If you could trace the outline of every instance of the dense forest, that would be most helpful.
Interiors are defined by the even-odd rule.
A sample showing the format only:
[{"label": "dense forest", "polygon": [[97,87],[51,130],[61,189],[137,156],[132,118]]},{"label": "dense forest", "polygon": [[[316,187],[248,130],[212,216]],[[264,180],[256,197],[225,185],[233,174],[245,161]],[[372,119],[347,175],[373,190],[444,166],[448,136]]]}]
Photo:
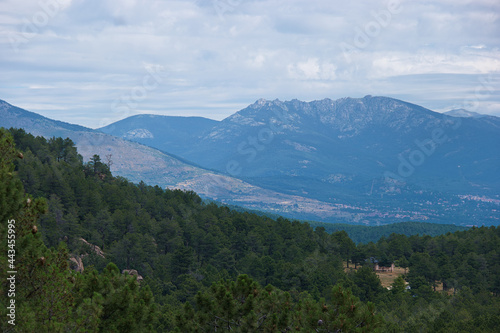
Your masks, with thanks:
[{"label": "dense forest", "polygon": [[423,235],[436,236],[448,233],[448,232],[463,231],[469,229],[465,227],[453,225],[422,222],[405,222],[395,223],[377,226],[371,226],[336,223],[329,223],[312,221],[308,222],[313,228],[320,227],[324,227],[326,232],[331,233],[338,231],[346,231],[349,236],[356,244],[361,243],[377,242],[381,237],[388,237],[392,234],[403,234],[407,236],[416,235]]},{"label": "dense forest", "polygon": [[[2,320],[2,330],[16,332],[65,332],[361,332],[494,332],[500,325],[500,227],[474,228],[433,237],[392,233],[373,242],[356,244],[345,230],[329,232],[323,226],[241,212],[203,201],[194,193],[136,184],[111,174],[112,156],[96,156],[84,162],[70,139],[36,137],[16,129],[0,129],[0,194],[2,290],[2,318],[6,318],[9,285],[7,281],[9,220],[15,220],[16,250],[16,327]],[[384,288],[372,268],[375,263],[383,265],[395,264],[406,269],[406,273],[396,279],[390,289]]]},{"label": "dense forest", "polygon": [[[356,244],[363,243],[376,242],[383,237],[389,237],[392,233],[403,234],[407,236],[416,235],[421,235],[438,236],[449,232],[462,231],[469,229],[469,227],[460,226],[452,224],[443,224],[424,222],[401,222],[386,224],[375,226],[369,226],[362,224],[334,223],[305,220],[301,221],[309,224],[314,230],[318,227],[323,227],[327,233],[333,233],[337,231],[346,231],[348,235]],[[275,220],[281,217],[280,215],[268,212],[264,212],[233,205],[224,205],[235,211],[252,213],[261,216],[268,217]]]}]

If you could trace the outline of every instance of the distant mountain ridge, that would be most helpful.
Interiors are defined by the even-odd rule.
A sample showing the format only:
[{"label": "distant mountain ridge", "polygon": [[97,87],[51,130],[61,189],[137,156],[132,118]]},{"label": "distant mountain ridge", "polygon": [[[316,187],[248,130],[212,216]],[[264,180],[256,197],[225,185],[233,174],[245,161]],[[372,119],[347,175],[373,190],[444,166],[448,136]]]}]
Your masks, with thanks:
[{"label": "distant mountain ridge", "polygon": [[174,156],[142,144],[129,141],[88,128],[50,119],[14,106],[0,99],[0,126],[8,128],[21,128],[36,136],[42,136],[46,138],[57,137],[68,137],[74,141],[85,162],[95,154],[100,155],[103,161],[108,154],[112,162],[111,170],[116,174],[137,183],[141,181],[163,187],[190,189],[185,187],[194,182],[199,193],[211,198],[226,198],[224,194],[234,191],[259,191],[260,189],[233,178],[208,170],[200,168],[180,160]]},{"label": "distant mountain ridge", "polygon": [[[162,150],[168,147],[167,151],[174,154],[178,154],[187,146],[195,144],[198,139],[197,135],[206,131],[215,126],[218,122],[210,119],[199,117],[178,117],[170,116],[170,117],[155,115],[136,115],[99,129],[99,130],[105,133],[142,143]],[[129,124],[133,124],[132,128]]]},{"label": "distant mountain ridge", "polygon": [[[414,104],[387,97],[366,96],[362,98],[325,99],[313,102],[269,100],[261,99],[221,121],[209,123],[204,128],[192,129],[187,118],[181,130],[191,133],[188,139],[181,138],[173,144],[151,138],[133,138],[133,140],[170,152],[204,167],[237,177],[257,186],[280,192],[337,204],[349,203],[353,206],[384,207],[395,210],[401,205],[413,211],[437,193],[443,198],[468,193],[488,195],[496,198],[500,193],[500,156],[495,147],[500,146],[500,119],[496,117],[463,117],[463,110],[460,117],[438,113]],[[163,136],[169,136],[169,123],[174,120],[170,116],[155,119],[154,127],[142,122],[140,128],[149,130],[153,135],[164,130]],[[119,122],[123,130],[132,131],[139,127],[132,117]],[[110,134],[121,135],[111,129],[113,124],[100,130]],[[430,212],[423,209],[421,219],[432,218]]]},{"label": "distant mountain ridge", "polygon": [[[104,162],[109,154],[112,161],[111,169],[115,175],[124,177],[135,183],[143,181],[148,184],[171,188],[194,191],[206,198],[225,203],[244,206],[249,208],[278,213],[286,216],[299,218],[318,219],[344,218],[349,222],[351,214],[343,211],[342,207],[298,196],[288,195],[249,184],[241,180],[209,170],[203,169],[179,159],[174,156],[142,144],[129,141],[87,128],[50,119],[14,106],[0,99],[0,127],[13,128],[21,128],[34,135],[47,138],[56,137],[68,137],[74,141],[85,162],[95,154],[100,155]],[[303,202],[300,208],[293,206],[295,202]]]},{"label": "distant mountain ridge", "polygon": [[62,136],[69,131],[85,131],[98,133],[98,131],[78,125],[72,124],[65,122],[50,119],[38,114],[20,108],[12,105],[0,99],[0,106],[1,122],[7,124],[12,127],[18,128],[27,127],[33,127],[34,130],[33,135],[49,136],[56,136],[54,137]]},{"label": "distant mountain ridge", "polygon": [[[250,179],[262,186],[275,182],[268,177],[281,177],[298,179],[303,177],[326,184],[349,182],[371,183],[387,174],[397,175],[402,159],[407,163],[412,151],[425,150],[424,161],[411,175],[398,175],[406,182],[437,191],[444,187],[457,193],[479,190],[497,194],[500,181],[497,171],[500,164],[500,157],[493,148],[496,143],[500,144],[500,119],[494,117],[465,119],[440,114],[413,104],[385,97],[367,96],[361,99],[345,98],[334,101],[329,99],[307,103],[296,100],[285,102],[260,100],[220,122],[209,122],[205,118],[206,126],[191,127],[187,118],[178,132],[185,133],[177,140],[157,140],[153,137],[131,139],[178,155],[199,165],[245,179]],[[101,129],[103,132],[124,137],[125,128],[129,133],[139,128],[173,138],[175,134],[165,125],[176,120],[169,116],[154,120],[154,132],[147,123],[136,124],[136,118],[129,118]],[[442,132],[443,141],[426,148],[425,143],[432,139],[433,131]],[[474,166],[481,162],[481,170],[476,173]],[[112,130],[111,126],[120,126],[120,131]]]},{"label": "distant mountain ridge", "polygon": [[[92,132],[91,136],[118,142],[124,147],[126,142],[134,141],[160,150],[149,150],[144,146],[130,146],[121,150],[121,175],[136,181],[142,179],[149,183],[195,191],[204,196],[222,202],[297,218],[333,222],[380,224],[409,220],[470,225],[498,223],[497,208],[500,197],[500,157],[496,148],[500,142],[500,123],[497,117],[466,118],[443,115],[413,104],[386,97],[365,96],[361,98],[326,99],[312,102],[268,100],[262,99],[221,121],[197,117],[176,117],[141,115],[127,118],[99,130],[114,136]],[[88,142],[80,146],[104,155],[110,152],[110,145]],[[170,163],[177,164],[176,171],[167,171]],[[159,160],[149,159],[149,155],[162,156]],[[131,147],[142,152],[130,154]],[[166,164],[164,155],[172,159]],[[196,169],[197,164],[205,169]]]}]

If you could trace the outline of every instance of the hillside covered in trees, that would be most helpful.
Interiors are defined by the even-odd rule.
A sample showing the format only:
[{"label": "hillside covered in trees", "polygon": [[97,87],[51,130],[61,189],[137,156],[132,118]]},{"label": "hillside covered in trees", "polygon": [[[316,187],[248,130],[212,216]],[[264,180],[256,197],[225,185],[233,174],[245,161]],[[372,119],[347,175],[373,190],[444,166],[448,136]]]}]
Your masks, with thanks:
[{"label": "hillside covered in trees", "polygon": [[[6,282],[8,220],[16,220],[16,289],[17,319],[15,328],[3,320],[3,331],[92,332],[350,332],[354,331],[413,332],[493,332],[500,324],[500,227],[474,228],[433,237],[427,236],[392,234],[375,242],[355,244],[345,231],[327,232],[324,227],[279,218],[275,219],[204,202],[194,193],[136,184],[110,174],[111,157],[96,156],[84,163],[70,139],[33,137],[21,130],[0,131],[0,168],[1,236],[2,296],[7,295],[8,286]],[[383,288],[372,268],[375,262],[385,266],[393,262],[408,269],[408,273],[394,281],[391,290]],[[2,297],[2,317],[7,318],[7,297]],[[442,283],[444,291],[433,291]]]},{"label": "hillside covered in trees", "polygon": [[377,242],[381,237],[389,237],[392,233],[407,235],[405,236],[418,235],[423,235],[436,236],[450,232],[461,231],[467,230],[469,228],[465,227],[447,224],[440,224],[424,222],[402,222],[377,226],[371,226],[335,223],[315,222],[313,221],[308,223],[314,228],[319,227],[324,227],[326,232],[331,233],[338,231],[346,231],[349,236],[356,244],[361,243]]}]

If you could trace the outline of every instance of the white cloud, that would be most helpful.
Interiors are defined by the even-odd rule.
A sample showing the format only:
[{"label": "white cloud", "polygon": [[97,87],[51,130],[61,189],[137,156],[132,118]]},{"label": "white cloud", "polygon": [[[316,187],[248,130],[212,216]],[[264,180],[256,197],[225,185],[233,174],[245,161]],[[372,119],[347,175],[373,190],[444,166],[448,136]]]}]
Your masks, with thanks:
[{"label": "white cloud", "polygon": [[478,53],[474,54],[468,53],[459,53],[451,54],[439,53],[432,50],[428,50],[425,52],[420,52],[417,54],[406,53],[386,54],[379,54],[374,56],[372,72],[370,74],[371,79],[403,75],[430,74],[436,73],[457,74],[477,74],[500,73],[500,52],[496,50],[491,52]]},{"label": "white cloud", "polygon": [[303,80],[334,80],[336,77],[336,66],[330,63],[320,63],[318,58],[310,58],[303,62],[299,62],[295,64],[288,65],[288,72],[290,77],[294,79]]}]

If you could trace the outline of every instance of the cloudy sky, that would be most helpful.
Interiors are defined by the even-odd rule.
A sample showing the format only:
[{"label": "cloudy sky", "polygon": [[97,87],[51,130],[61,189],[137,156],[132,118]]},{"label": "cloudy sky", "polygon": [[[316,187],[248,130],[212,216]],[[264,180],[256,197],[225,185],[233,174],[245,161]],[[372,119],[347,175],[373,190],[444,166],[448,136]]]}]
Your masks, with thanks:
[{"label": "cloudy sky", "polygon": [[500,0],[380,0],[339,1],[335,0],[35,0],[0,0],[0,99],[51,118],[96,128],[137,113],[190,116],[196,115],[220,120],[261,98],[286,100],[295,99],[308,101],[326,98],[357,97],[380,95],[398,98],[438,111],[460,108],[500,116]]}]

